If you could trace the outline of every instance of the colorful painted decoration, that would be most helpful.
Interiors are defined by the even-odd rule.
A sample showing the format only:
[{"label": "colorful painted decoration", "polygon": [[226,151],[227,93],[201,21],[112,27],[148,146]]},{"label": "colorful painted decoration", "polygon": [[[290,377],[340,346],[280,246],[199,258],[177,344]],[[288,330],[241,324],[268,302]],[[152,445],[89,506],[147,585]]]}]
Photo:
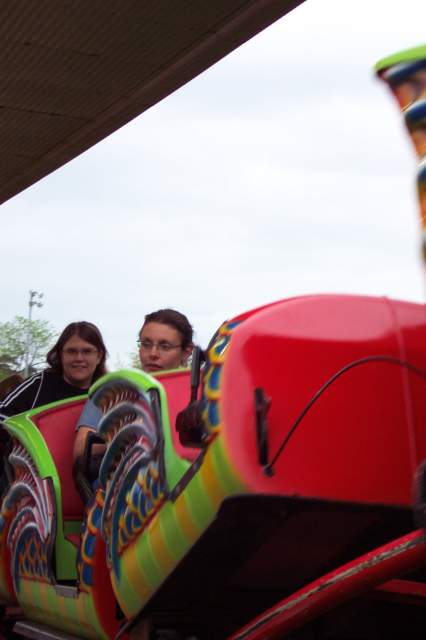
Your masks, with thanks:
[{"label": "colorful painted decoration", "polygon": [[[190,372],[184,370],[151,376],[143,372],[121,371],[105,375],[89,391],[102,416],[97,431],[106,448],[97,476],[92,480],[93,498],[83,505],[74,485],[71,454],[77,421],[86,399],[71,399],[9,418],[3,424],[4,490],[0,518],[0,595],[4,602],[21,608],[33,632],[46,627],[59,634],[88,638],[138,637],[140,626],[166,627],[202,639],[213,624],[213,637],[223,638],[236,633],[256,615],[264,622],[263,610],[282,600],[283,593],[298,593],[302,566],[305,583],[323,584],[322,566],[340,562],[358,563],[351,555],[355,539],[359,545],[360,561],[374,551],[366,533],[375,521],[375,546],[388,544],[394,554],[396,536],[414,536],[411,516],[413,476],[418,476],[426,449],[424,387],[426,376],[426,322],[423,306],[363,296],[310,296],[281,301],[242,315],[222,325],[212,341],[202,375],[201,416],[207,437],[196,449],[181,444],[175,425],[177,416],[187,406],[190,396]],[[234,616],[208,620],[207,609],[225,608],[232,599]],[[284,624],[297,627],[297,610],[291,598]],[[349,593],[352,582],[337,564],[336,569]],[[384,574],[381,568],[363,573],[373,580]],[[410,551],[406,562],[417,562],[419,552]],[[408,387],[413,419],[407,422]],[[341,591],[332,590],[330,598],[340,601]],[[242,584],[253,596],[241,597]],[[322,551],[318,557],[312,551],[317,544]],[[383,447],[384,427],[387,446]]]},{"label": "colorful painted decoration", "polygon": [[376,68],[380,78],[387,83],[395,97],[403,113],[406,126],[415,148],[419,161],[419,166],[417,176],[417,185],[420,208],[422,235],[422,251],[424,260],[426,260],[426,46],[422,46],[404,51],[384,59],[377,64]]}]

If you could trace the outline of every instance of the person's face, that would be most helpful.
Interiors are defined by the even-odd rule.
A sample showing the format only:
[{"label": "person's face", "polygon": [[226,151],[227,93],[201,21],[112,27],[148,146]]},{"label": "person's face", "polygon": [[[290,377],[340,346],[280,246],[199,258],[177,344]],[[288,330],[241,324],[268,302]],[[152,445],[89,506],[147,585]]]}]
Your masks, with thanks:
[{"label": "person's face", "polygon": [[178,368],[185,365],[188,357],[192,350],[192,346],[182,349],[182,336],[179,331],[170,325],[154,322],[150,322],[143,326],[140,336],[140,347],[139,352],[142,369],[148,372],[153,372]]},{"label": "person's face", "polygon": [[66,341],[62,350],[61,359],[63,370],[63,378],[70,384],[85,389],[89,388],[96,368],[102,358],[102,354],[97,350],[95,346],[76,335],[74,335]]}]

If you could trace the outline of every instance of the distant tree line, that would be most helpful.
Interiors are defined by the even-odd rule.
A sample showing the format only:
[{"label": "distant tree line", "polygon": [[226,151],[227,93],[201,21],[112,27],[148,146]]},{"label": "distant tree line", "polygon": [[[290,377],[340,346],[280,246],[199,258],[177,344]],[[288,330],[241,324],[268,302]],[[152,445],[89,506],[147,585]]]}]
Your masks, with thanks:
[{"label": "distant tree line", "polygon": [[53,328],[48,321],[39,319],[30,321],[22,316],[17,316],[11,321],[0,324],[0,380],[14,373],[24,373],[26,356],[28,349],[29,376],[44,367],[46,354],[54,343],[57,333]]}]

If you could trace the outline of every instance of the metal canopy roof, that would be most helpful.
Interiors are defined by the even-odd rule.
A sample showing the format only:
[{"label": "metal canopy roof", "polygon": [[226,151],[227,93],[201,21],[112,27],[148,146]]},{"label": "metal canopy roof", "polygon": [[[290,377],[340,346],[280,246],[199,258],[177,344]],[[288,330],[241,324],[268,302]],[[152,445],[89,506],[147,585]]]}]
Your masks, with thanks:
[{"label": "metal canopy roof", "polygon": [[303,0],[0,0],[0,204],[78,155],[181,86],[299,4]]}]

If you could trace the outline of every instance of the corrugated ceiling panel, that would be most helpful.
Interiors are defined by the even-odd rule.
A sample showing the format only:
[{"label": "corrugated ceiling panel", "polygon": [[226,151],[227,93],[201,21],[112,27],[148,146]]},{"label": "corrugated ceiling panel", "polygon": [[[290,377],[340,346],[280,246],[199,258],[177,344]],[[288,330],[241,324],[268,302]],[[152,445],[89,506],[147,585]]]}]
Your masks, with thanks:
[{"label": "corrugated ceiling panel", "polygon": [[86,149],[205,69],[268,24],[299,4],[301,0],[10,0],[0,2],[0,150],[3,168],[7,163],[7,180],[5,172],[0,187],[0,203]]}]

